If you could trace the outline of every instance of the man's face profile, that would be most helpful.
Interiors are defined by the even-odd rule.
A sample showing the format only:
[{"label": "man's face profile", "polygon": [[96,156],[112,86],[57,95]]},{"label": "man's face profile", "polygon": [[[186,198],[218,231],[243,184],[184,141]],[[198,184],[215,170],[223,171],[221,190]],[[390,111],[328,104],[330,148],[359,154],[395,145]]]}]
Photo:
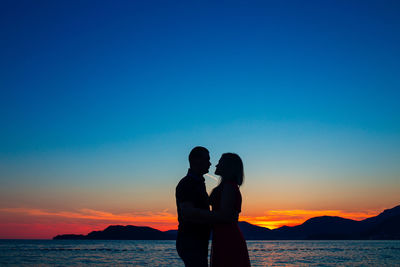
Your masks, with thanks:
[{"label": "man's face profile", "polygon": [[202,153],[201,153],[200,157],[196,158],[195,160],[195,164],[196,164],[199,171],[201,175],[208,173],[209,169],[210,165],[211,166],[209,153],[205,151]]}]

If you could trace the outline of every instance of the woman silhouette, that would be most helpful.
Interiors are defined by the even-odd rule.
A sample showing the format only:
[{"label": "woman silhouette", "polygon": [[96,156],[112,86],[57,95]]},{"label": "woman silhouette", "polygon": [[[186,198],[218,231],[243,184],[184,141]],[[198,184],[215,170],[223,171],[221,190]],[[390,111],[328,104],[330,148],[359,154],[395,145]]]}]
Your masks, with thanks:
[{"label": "woman silhouette", "polygon": [[[219,213],[225,217],[232,218],[241,211],[241,205],[242,199],[239,187],[243,182],[244,173],[242,160],[237,154],[231,153],[224,153],[216,166],[215,174],[221,176],[221,182],[212,192],[210,196],[210,202],[213,212]],[[230,222],[218,223],[213,223],[213,235],[211,253],[211,267],[227,266],[234,267],[234,266],[241,267],[250,266],[249,257],[246,242],[239,227],[237,219]]]}]

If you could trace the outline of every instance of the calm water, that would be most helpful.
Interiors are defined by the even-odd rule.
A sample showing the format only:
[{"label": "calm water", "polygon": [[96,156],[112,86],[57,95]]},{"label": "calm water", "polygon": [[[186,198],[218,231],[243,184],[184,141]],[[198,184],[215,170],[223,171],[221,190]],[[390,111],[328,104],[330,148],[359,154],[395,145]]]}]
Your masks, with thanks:
[{"label": "calm water", "polygon": [[[109,266],[121,265],[142,266],[183,266],[175,250],[175,241],[80,241],[60,240],[56,241],[50,240],[0,240],[0,266],[16,265],[21,266],[31,265],[40,266],[90,265]],[[400,241],[247,241],[252,266],[334,266],[338,265],[359,266],[400,266]]]}]

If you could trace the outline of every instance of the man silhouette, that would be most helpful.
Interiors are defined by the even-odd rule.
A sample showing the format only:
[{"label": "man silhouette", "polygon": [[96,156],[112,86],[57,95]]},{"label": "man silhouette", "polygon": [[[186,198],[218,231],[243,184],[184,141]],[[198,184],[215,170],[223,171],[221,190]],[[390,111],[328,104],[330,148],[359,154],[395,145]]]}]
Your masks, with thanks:
[{"label": "man silhouette", "polygon": [[208,173],[209,167],[211,166],[209,152],[205,147],[198,146],[193,148],[189,155],[189,159],[190,167],[186,176],[180,180],[176,188],[176,200],[179,224],[176,244],[177,252],[184,262],[186,267],[203,267],[208,266],[208,243],[210,235],[210,225],[207,223],[201,223],[185,220],[182,215],[181,206],[188,206],[206,211],[210,211],[209,201],[209,197],[206,190],[205,183],[204,174]]}]

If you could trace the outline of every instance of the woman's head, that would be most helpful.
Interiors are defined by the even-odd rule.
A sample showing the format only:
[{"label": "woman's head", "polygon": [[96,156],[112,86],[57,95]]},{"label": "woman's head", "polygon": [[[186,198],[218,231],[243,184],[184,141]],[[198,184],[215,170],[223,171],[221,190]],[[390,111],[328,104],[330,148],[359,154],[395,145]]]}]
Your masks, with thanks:
[{"label": "woman's head", "polygon": [[243,163],[241,159],[237,154],[233,153],[224,153],[221,157],[217,165],[216,164],[216,169],[215,173],[216,175],[220,175],[222,177],[222,181],[233,181],[240,185],[243,183],[244,173],[243,167]]}]

